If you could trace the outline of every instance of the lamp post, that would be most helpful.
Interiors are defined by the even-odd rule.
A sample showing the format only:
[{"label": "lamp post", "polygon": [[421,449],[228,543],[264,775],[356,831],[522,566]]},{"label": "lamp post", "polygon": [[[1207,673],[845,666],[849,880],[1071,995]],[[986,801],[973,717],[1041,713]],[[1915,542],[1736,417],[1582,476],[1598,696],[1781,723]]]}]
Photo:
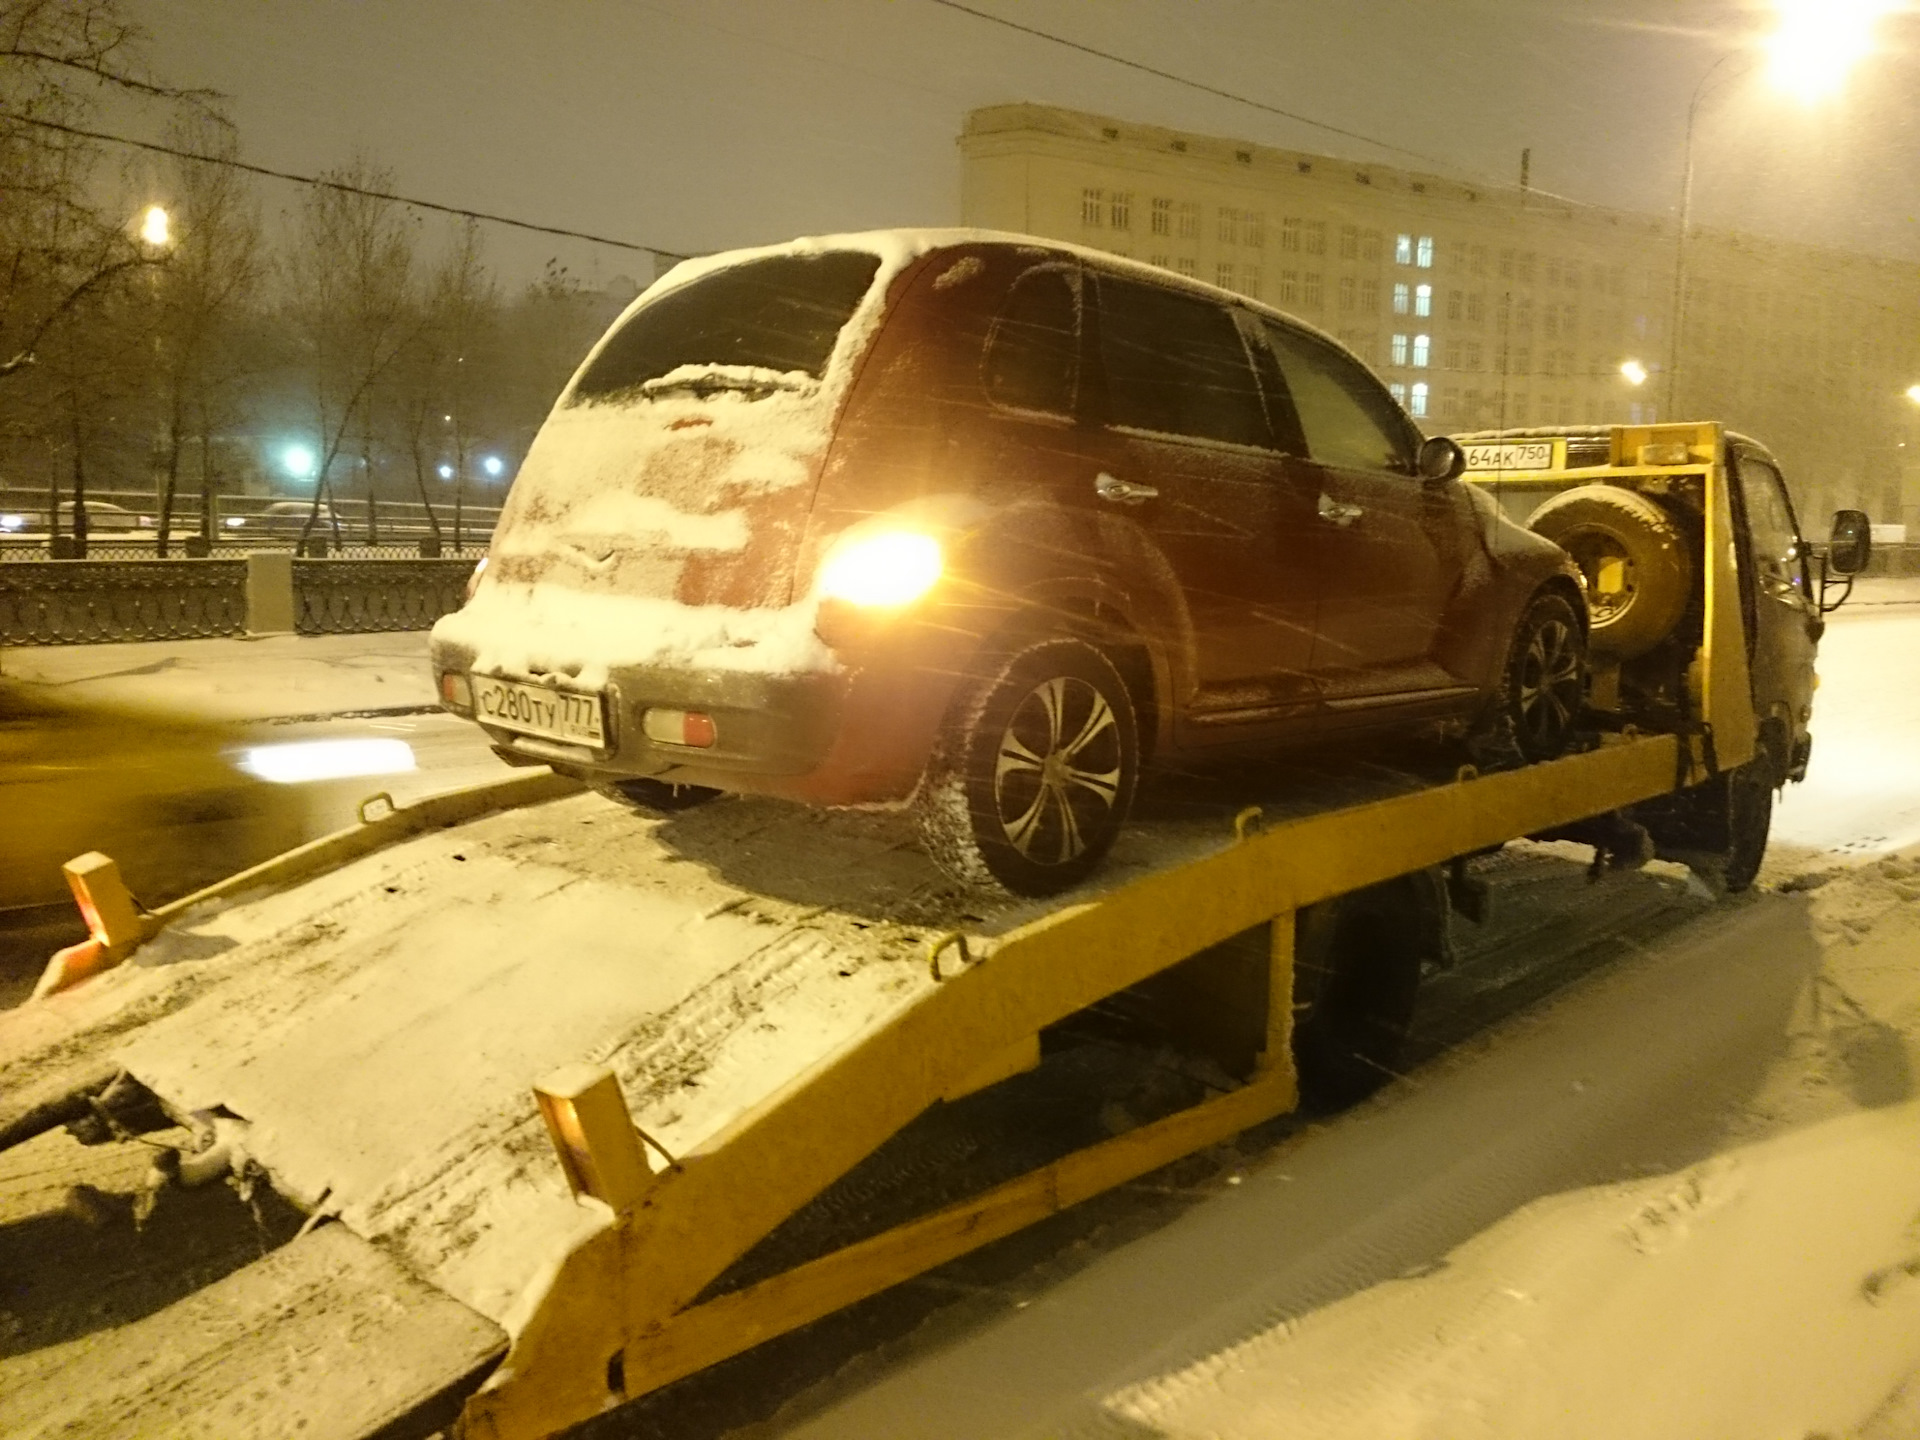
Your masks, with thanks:
[{"label": "lamp post", "polygon": [[1745,52],[1733,50],[1721,55],[1702,76],[1695,88],[1689,104],[1683,149],[1683,173],[1677,230],[1673,298],[1671,307],[1664,407],[1668,420],[1674,419],[1685,320],[1686,242],[1690,218],[1694,172],[1693,150],[1699,109],[1710,82],[1731,61]]}]

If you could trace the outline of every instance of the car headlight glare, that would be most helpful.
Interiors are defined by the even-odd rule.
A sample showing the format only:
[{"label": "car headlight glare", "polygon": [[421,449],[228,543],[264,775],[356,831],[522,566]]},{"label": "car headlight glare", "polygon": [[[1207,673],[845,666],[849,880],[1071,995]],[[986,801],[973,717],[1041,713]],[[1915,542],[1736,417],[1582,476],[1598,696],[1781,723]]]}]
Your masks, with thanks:
[{"label": "car headlight glare", "polygon": [[913,531],[887,531],[845,540],[833,550],[821,568],[818,585],[820,597],[840,600],[862,607],[900,607],[919,599],[939,580],[943,569],[943,555],[939,542],[930,536]]}]

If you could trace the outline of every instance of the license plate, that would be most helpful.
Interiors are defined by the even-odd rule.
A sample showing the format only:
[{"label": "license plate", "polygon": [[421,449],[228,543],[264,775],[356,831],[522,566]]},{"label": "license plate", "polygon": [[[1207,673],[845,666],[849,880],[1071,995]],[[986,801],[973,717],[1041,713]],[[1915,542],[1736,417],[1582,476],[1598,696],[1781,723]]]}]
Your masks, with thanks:
[{"label": "license plate", "polygon": [[475,709],[479,719],[499,727],[539,737],[605,748],[602,696],[589,695],[475,675],[471,677]]},{"label": "license plate", "polygon": [[1481,444],[1471,444],[1464,447],[1466,459],[1465,469],[1470,472],[1541,471],[1554,469],[1554,443],[1548,440],[1534,442]]}]

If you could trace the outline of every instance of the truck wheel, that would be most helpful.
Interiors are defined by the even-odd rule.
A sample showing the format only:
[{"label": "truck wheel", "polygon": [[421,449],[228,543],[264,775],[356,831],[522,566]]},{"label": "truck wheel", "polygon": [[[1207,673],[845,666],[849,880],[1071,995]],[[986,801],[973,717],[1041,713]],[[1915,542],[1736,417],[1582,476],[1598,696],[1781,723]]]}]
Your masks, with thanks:
[{"label": "truck wheel", "polygon": [[1293,1051],[1303,1099],[1318,1110],[1342,1108],[1371,1094],[1397,1073],[1414,1012],[1420,981],[1427,965],[1445,966],[1450,960],[1449,902],[1442,871],[1427,869],[1301,909],[1296,918]]},{"label": "truck wheel", "polygon": [[687,810],[714,800],[725,792],[715,788],[697,785],[675,784],[650,778],[629,778],[594,784],[593,788],[599,793],[629,808],[645,813],[667,813]]},{"label": "truck wheel", "polygon": [[923,840],[931,857],[958,882],[1035,896],[1057,893],[1086,877],[1108,852],[1130,809],[1140,767],[1137,722],[1128,690],[1115,668],[1099,650],[1082,641],[1062,638],[1034,643],[1001,660],[987,677],[961,692],[938,741],[914,804]]},{"label": "truck wheel", "polygon": [[1722,777],[1728,843],[1725,858],[1724,882],[1728,893],[1740,893],[1750,888],[1758,874],[1767,847],[1776,782],[1770,761],[1764,754]]},{"label": "truck wheel", "polygon": [[1564,596],[1548,592],[1535,597],[1517,625],[1502,680],[1475,748],[1497,762],[1530,763],[1556,758],[1567,752],[1584,704],[1586,677],[1586,646],[1573,606]]},{"label": "truck wheel", "polygon": [[1691,549],[1677,521],[1652,498],[1620,486],[1591,483],[1551,497],[1531,514],[1527,528],[1567,550],[1582,574],[1590,615],[1590,644],[1594,651],[1625,660],[1644,654],[1670,635],[1685,613],[1692,587]]}]

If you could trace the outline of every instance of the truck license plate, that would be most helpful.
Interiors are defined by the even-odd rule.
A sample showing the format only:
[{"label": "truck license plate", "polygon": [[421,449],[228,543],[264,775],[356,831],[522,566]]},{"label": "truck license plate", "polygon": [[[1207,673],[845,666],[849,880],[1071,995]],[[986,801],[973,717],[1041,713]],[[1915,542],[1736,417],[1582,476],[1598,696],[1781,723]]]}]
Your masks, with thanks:
[{"label": "truck license plate", "polygon": [[1554,444],[1550,439],[1535,442],[1471,444],[1464,447],[1466,458],[1465,469],[1470,472],[1544,471],[1554,469]]},{"label": "truck license plate", "polygon": [[473,675],[471,680],[477,717],[483,722],[530,735],[600,748],[605,746],[602,697]]}]

